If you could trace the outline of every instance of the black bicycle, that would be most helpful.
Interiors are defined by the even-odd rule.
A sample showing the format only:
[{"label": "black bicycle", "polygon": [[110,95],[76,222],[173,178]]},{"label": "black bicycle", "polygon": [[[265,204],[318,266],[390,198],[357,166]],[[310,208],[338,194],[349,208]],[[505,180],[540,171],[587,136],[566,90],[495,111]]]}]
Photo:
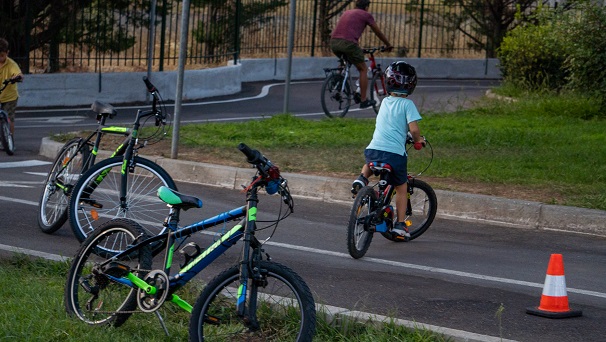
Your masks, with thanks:
[{"label": "black bicycle", "polygon": [[[391,171],[391,165],[378,161],[371,161],[369,166],[375,176],[381,177],[378,183],[361,188],[356,195],[350,214],[347,230],[347,246],[349,254],[356,259],[363,257],[370,246],[374,233],[380,233],[384,237],[395,242],[400,242],[412,240],[422,235],[431,226],[437,211],[437,197],[432,187],[427,183],[417,178],[422,173],[429,167],[433,158],[433,150],[429,141],[425,140],[427,146],[430,150],[431,156],[427,165],[424,170],[415,175],[409,174],[408,179],[407,209],[405,215],[405,223],[408,227],[411,236],[407,239],[398,239],[391,231],[398,215],[395,206],[395,187],[389,184],[389,175]],[[413,145],[414,141],[409,134],[406,143],[408,151]]]},{"label": "black bicycle", "polygon": [[[276,231],[278,223],[293,212],[294,204],[286,180],[280,174],[279,169],[258,151],[240,143],[239,148],[246,156],[248,161],[258,170],[246,189],[246,205],[182,228],[178,227],[180,210],[202,207],[202,200],[162,187],[158,191],[158,195],[171,209],[164,223],[167,232],[150,237],[144,229],[132,219],[112,219],[90,235],[82,245],[72,261],[65,289],[65,306],[68,313],[91,325],[108,324],[120,327],[134,312],[156,313],[164,330],[168,334],[158,310],[165,302],[171,302],[191,314],[189,333],[191,341],[311,341],[315,332],[316,314],[312,293],[302,278],[289,268],[272,261],[264,250],[264,242],[258,239],[255,233],[263,229],[273,228],[270,237]],[[232,267],[222,272],[207,284],[193,306],[181,299],[176,292],[242,238],[243,242],[241,260]],[[281,198],[278,218],[263,227],[257,227],[259,192],[263,187],[268,194],[278,194]],[[184,244],[193,233],[236,220],[240,221],[232,228],[228,228],[207,248],[203,249],[193,242]],[[181,253],[185,260],[178,271],[171,276],[173,257]],[[162,265],[157,269],[152,266],[153,255],[165,251]]]},{"label": "black bicycle", "polygon": [[[15,150],[14,140],[10,128],[11,123],[8,115],[5,111],[0,108],[0,142],[5,152],[9,155],[13,155]],[[0,89],[0,95],[9,84],[13,84],[22,81],[22,77],[15,77],[4,80],[2,83],[2,87]]]},{"label": "black bicycle", "polygon": [[[336,117],[344,117],[350,108],[352,101],[357,104],[361,102],[361,96],[359,86],[359,80],[356,81],[356,88],[354,89],[350,70],[352,63],[343,56],[340,56],[337,68],[325,68],[326,79],[325,79],[322,87],[321,102],[325,115],[331,118]],[[387,89],[385,81],[385,76],[380,64],[377,64],[374,55],[377,51],[384,52],[386,47],[363,48],[364,53],[369,55],[369,74],[368,95],[370,100],[374,101],[373,110],[378,113],[382,99],[387,95]]]},{"label": "black bicycle", "polygon": [[[168,173],[153,161],[137,156],[139,149],[164,137],[167,125],[168,114],[162,103],[158,90],[148,79],[144,78],[145,84],[153,99],[151,110],[138,110],[132,128],[106,125],[106,119],[116,117],[117,112],[111,105],[98,102],[93,103],[92,108],[98,122],[97,129],[86,138],[75,138],[67,142],[59,152],[47,177],[39,203],[38,223],[41,230],[46,233],[52,233],[59,229],[71,215],[70,223],[76,237],[81,243],[89,233],[104,222],[115,217],[147,218],[147,223],[143,221],[144,227],[151,229],[150,233],[161,233],[153,223],[163,218],[167,212],[164,204],[154,196],[155,191],[161,184],[177,190],[175,182]],[[102,138],[107,134],[126,136],[109,158],[96,164],[96,159]],[[141,137],[140,128],[146,125],[149,119],[155,127],[145,137]],[[70,208],[70,198],[74,200]]]}]

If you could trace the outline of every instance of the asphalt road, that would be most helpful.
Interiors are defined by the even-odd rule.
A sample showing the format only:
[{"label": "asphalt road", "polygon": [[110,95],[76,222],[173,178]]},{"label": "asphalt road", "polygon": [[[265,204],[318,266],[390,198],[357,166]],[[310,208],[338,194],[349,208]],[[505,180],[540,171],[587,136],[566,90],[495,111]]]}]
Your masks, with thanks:
[{"label": "asphalt road", "polygon": [[[366,257],[354,261],[347,253],[345,243],[345,227],[350,208],[344,205],[297,199],[295,213],[281,224],[265,249],[274,259],[295,269],[308,283],[318,303],[390,316],[478,334],[522,341],[604,341],[606,312],[606,239],[583,235],[516,229],[453,220],[437,219],[427,233],[410,243],[394,243],[376,235]],[[2,235],[0,245],[17,247],[65,256],[72,256],[78,245],[67,224],[53,235],[46,235],[38,229],[36,220],[37,204],[43,179],[50,166],[50,160],[38,156],[40,137],[48,133],[71,130],[89,121],[82,112],[60,111],[23,113],[17,121],[17,154],[12,158],[0,153],[0,211]],[[571,308],[583,311],[583,317],[564,319],[549,319],[525,314],[525,308],[539,305],[549,257],[553,253],[561,253],[564,257],[567,290]],[[212,120],[238,120],[243,116],[258,117],[279,113],[282,107],[280,86],[271,86],[268,95],[244,101],[185,106],[183,121]],[[187,211],[182,219],[185,224],[243,204],[244,196],[239,192],[178,182],[180,191],[198,195],[205,203],[204,209]],[[320,118],[319,105],[306,100],[305,94],[316,94],[320,85],[316,82],[293,87],[295,96],[290,100],[293,114]],[[459,80],[449,89],[444,81],[434,90],[451,89],[427,104],[454,103],[454,97],[464,105],[486,89],[475,85],[467,90],[461,89]],[[210,278],[223,268],[235,262],[239,249],[233,248],[202,274],[202,278]],[[257,96],[264,84],[248,84],[243,94],[208,100],[220,101]],[[261,202],[261,212],[271,217],[275,212],[272,197]],[[193,238],[202,246],[208,245],[214,236],[201,234]],[[347,115],[374,115],[358,111]],[[417,94],[423,96],[422,87]]]}]

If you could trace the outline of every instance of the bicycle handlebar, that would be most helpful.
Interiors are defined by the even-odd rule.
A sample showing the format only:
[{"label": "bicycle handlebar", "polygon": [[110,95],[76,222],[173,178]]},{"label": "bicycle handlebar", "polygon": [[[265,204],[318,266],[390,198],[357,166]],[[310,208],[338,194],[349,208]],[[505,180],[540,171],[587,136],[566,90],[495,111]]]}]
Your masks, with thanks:
[{"label": "bicycle handlebar", "polygon": [[380,46],[378,47],[368,48],[364,48],[363,51],[366,54],[371,54],[371,55],[375,53],[376,51],[383,52],[387,50],[387,47],[385,46]]}]

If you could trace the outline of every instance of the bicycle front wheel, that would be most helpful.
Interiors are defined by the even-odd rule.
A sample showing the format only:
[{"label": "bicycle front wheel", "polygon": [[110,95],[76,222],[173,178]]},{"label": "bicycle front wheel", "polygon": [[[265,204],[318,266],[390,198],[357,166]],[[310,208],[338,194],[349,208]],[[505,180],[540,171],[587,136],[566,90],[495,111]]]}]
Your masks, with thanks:
[{"label": "bicycle front wheel", "polygon": [[347,247],[350,255],[356,259],[363,257],[367,251],[371,243],[373,236],[373,232],[371,231],[375,208],[375,204],[377,200],[377,195],[375,191],[372,187],[367,186],[360,189],[354,201],[350,215],[347,231]]},{"label": "bicycle front wheel", "polygon": [[[134,242],[137,237],[141,236],[145,237],[145,230],[134,221],[123,219],[117,219],[105,224],[87,238],[72,260],[68,274],[64,292],[64,302],[67,313],[91,325],[105,325],[120,326],[129,318],[137,307],[137,290],[126,285],[119,278],[107,276],[98,266],[111,257],[124,250]],[[130,268],[131,272],[142,279],[152,267],[152,253],[150,247],[146,245],[114,261]]]},{"label": "bicycle front wheel", "polygon": [[[343,75],[337,74],[330,74],[325,80],[322,87],[321,102],[325,115],[331,118],[338,117],[344,117],[348,111],[351,104],[352,97],[352,93],[350,85]],[[345,86],[343,88],[343,82],[345,82]]]},{"label": "bicycle front wheel", "polygon": [[15,150],[13,137],[10,131],[10,125],[6,117],[2,116],[0,119],[0,140],[3,147],[5,151],[8,155],[13,155]]},{"label": "bicycle front wheel", "polygon": [[156,194],[158,187],[163,186],[176,190],[176,185],[166,171],[152,161],[136,156],[134,160],[134,167],[127,167],[127,184],[125,201],[121,204],[120,191],[122,183],[122,173],[123,157],[114,157],[97,163],[83,175],[74,187],[70,198],[69,213],[69,220],[73,231],[78,240],[82,241],[93,231],[103,223],[114,218],[130,218],[137,222],[146,229],[148,235],[153,236],[163,233],[166,229],[162,223],[169,213],[169,209],[164,202],[159,199]]},{"label": "bicycle front wheel", "polygon": [[373,108],[376,114],[378,114],[382,100],[387,96],[387,92],[386,87],[384,73],[382,72],[378,72],[373,75],[369,88],[370,92],[370,99],[375,101]]},{"label": "bicycle front wheel", "polygon": [[50,234],[61,228],[68,218],[69,195],[72,188],[82,173],[87,169],[91,155],[89,144],[82,144],[82,138],[75,138],[65,143],[59,152],[47,176],[42,194],[39,201],[38,212],[38,223],[42,232]]},{"label": "bicycle front wheel", "polygon": [[[247,311],[255,311],[258,327],[252,327],[249,321],[250,312],[246,318],[238,317],[236,310],[236,302],[240,285],[240,274],[239,267],[235,266],[223,272],[216,277],[206,286],[197,300],[192,312],[189,331],[190,341],[242,341],[246,340],[263,341],[311,341],[315,333],[316,316],[314,299],[310,290],[302,278],[289,268],[280,264],[266,261],[262,261],[258,265],[264,278],[258,280],[248,279],[247,298]],[[251,302],[252,297],[257,299]]]},{"label": "bicycle front wheel", "polygon": [[[431,225],[437,213],[437,198],[434,190],[429,184],[421,180],[412,178],[414,179],[409,179],[409,190],[408,188],[409,196],[406,219],[412,223],[408,228],[411,236],[409,240],[412,240],[422,235]],[[381,234],[388,239],[397,242],[402,242],[403,240],[394,238],[393,234],[387,233]],[[396,211],[396,216],[399,215]]]}]

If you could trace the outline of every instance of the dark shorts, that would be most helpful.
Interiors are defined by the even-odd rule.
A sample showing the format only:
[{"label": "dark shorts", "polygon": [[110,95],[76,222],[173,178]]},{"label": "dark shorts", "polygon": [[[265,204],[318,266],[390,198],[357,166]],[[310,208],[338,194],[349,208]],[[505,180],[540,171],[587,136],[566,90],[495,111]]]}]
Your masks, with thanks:
[{"label": "dark shorts", "polygon": [[365,57],[363,51],[358,44],[342,39],[330,39],[330,45],[331,49],[335,55],[339,56],[344,55],[354,65],[365,61]]},{"label": "dark shorts", "polygon": [[0,109],[4,110],[8,115],[11,121],[14,121],[15,113],[17,105],[18,100],[14,100],[14,101],[5,102],[0,104]]},{"label": "dark shorts", "polygon": [[407,183],[407,156],[404,156],[389,152],[382,151],[371,149],[365,149],[365,155],[366,163],[373,162],[381,162],[385,163],[390,164],[392,168],[392,172],[389,174],[388,181],[391,184],[397,186]]}]

